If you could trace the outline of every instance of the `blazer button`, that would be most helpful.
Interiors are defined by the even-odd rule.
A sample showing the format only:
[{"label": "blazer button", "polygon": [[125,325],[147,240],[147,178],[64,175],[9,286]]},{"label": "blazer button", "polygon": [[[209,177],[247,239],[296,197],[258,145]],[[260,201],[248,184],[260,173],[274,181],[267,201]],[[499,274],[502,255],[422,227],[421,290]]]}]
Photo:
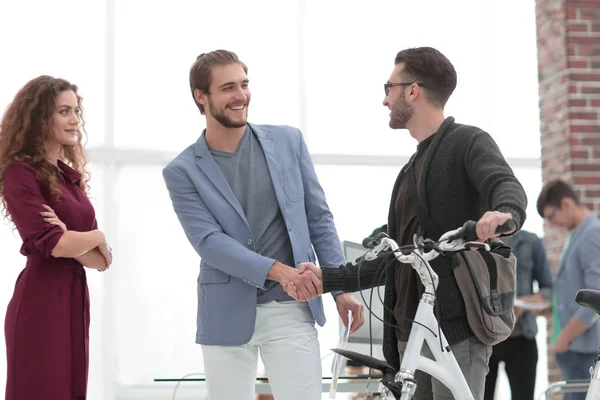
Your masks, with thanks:
[{"label": "blazer button", "polygon": [[249,246],[253,244],[253,241],[250,237],[247,241],[247,245],[249,245]]}]

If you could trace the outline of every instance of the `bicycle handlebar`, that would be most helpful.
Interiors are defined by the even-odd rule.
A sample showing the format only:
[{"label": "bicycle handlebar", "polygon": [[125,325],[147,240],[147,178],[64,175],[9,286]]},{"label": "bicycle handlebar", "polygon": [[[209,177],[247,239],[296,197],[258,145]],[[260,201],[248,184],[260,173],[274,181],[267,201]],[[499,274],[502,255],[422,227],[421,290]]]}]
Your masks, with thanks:
[{"label": "bicycle handlebar", "polygon": [[[364,256],[365,260],[375,260],[383,250],[391,250],[398,261],[402,263],[410,263],[417,272],[426,291],[435,292],[439,282],[438,276],[433,271],[428,263],[444,252],[455,252],[470,249],[478,249],[486,251],[490,251],[489,243],[476,242],[477,237],[476,230],[476,221],[467,221],[462,227],[445,233],[435,242],[429,239],[425,239],[415,236],[413,245],[400,246],[384,232],[363,240],[363,246],[369,249]],[[516,225],[512,219],[497,227],[496,232],[500,233],[509,232],[515,229]]]},{"label": "bicycle handlebar", "polygon": [[[474,241],[478,239],[476,231],[476,221],[467,221],[459,231],[445,239],[451,241],[460,238],[464,239],[466,241]],[[495,233],[500,234],[510,232],[516,229],[516,225],[515,220],[511,219],[496,228]]]},{"label": "bicycle handlebar", "polygon": [[[462,227],[454,231],[448,232],[441,237],[439,241],[450,242],[457,239],[462,239],[466,242],[474,241],[477,240],[476,225],[476,221],[466,221]],[[375,235],[365,238],[362,242],[363,247],[370,249],[379,244],[384,237],[388,237],[388,235],[384,233],[379,233]],[[516,225],[515,220],[511,219],[503,224],[498,226],[495,232],[499,234],[510,232],[516,229]]]}]

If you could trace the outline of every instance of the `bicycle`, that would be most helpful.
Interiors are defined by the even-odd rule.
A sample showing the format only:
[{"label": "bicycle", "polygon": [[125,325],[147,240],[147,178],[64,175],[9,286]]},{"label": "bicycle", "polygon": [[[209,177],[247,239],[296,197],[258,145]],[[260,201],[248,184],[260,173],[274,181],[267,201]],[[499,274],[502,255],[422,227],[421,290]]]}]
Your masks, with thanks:
[{"label": "bicycle", "polygon": [[[435,292],[440,280],[428,262],[445,252],[455,252],[473,248],[491,251],[488,243],[474,242],[477,238],[475,230],[476,222],[468,221],[462,227],[445,233],[436,242],[415,236],[413,245],[399,247],[397,243],[383,232],[363,241],[363,246],[370,249],[363,256],[365,260],[373,260],[383,251],[390,250],[401,263],[411,264],[416,271],[425,289],[418,306],[400,368],[397,372],[385,362],[369,356],[354,352],[340,349],[333,349],[334,352],[368,367],[380,371],[383,375],[378,393],[374,393],[380,400],[389,399],[411,400],[416,390],[417,385],[414,375],[416,370],[420,370],[436,378],[449,388],[455,398],[462,400],[475,400],[434,314]],[[497,228],[496,233],[510,232],[516,228],[514,221],[510,220]],[[436,361],[420,355],[424,341],[428,344]]]}]

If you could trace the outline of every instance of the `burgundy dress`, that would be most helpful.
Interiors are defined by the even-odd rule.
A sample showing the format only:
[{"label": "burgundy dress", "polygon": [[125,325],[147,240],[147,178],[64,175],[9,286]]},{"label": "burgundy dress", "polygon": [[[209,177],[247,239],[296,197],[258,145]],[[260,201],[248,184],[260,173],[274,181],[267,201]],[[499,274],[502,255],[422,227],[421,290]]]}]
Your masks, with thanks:
[{"label": "burgundy dress", "polygon": [[8,306],[5,322],[5,333],[7,353],[7,375],[6,400],[46,400],[85,399],[87,391],[89,323],[89,299],[85,271],[82,265],[73,258],[54,258],[50,253],[63,234],[62,229],[45,221],[39,212],[46,211],[41,204],[49,205],[69,230],[86,231],[96,229],[95,212],[85,193],[78,186],[80,174],[59,160],[58,165],[64,178],[57,181],[61,192],[60,200],[51,194],[47,184],[38,177],[34,168],[24,162],[16,162],[9,166],[5,173],[4,195],[10,214],[23,241],[21,253],[27,257],[26,266],[17,279],[14,294]]}]

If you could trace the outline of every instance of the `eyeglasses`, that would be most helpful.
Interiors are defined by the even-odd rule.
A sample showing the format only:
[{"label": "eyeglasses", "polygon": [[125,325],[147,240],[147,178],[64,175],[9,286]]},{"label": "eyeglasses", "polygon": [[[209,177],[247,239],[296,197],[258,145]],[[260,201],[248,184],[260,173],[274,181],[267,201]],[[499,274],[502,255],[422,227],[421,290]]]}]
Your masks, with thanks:
[{"label": "eyeglasses", "polygon": [[552,222],[553,218],[555,217],[556,213],[559,208],[555,206],[554,208],[548,215],[544,217],[548,222]]},{"label": "eyeglasses", "polygon": [[409,82],[407,83],[385,83],[384,86],[385,95],[388,96],[389,92],[391,87],[398,86],[409,86],[416,83],[418,86],[423,87],[427,87],[424,83],[420,82]]}]

